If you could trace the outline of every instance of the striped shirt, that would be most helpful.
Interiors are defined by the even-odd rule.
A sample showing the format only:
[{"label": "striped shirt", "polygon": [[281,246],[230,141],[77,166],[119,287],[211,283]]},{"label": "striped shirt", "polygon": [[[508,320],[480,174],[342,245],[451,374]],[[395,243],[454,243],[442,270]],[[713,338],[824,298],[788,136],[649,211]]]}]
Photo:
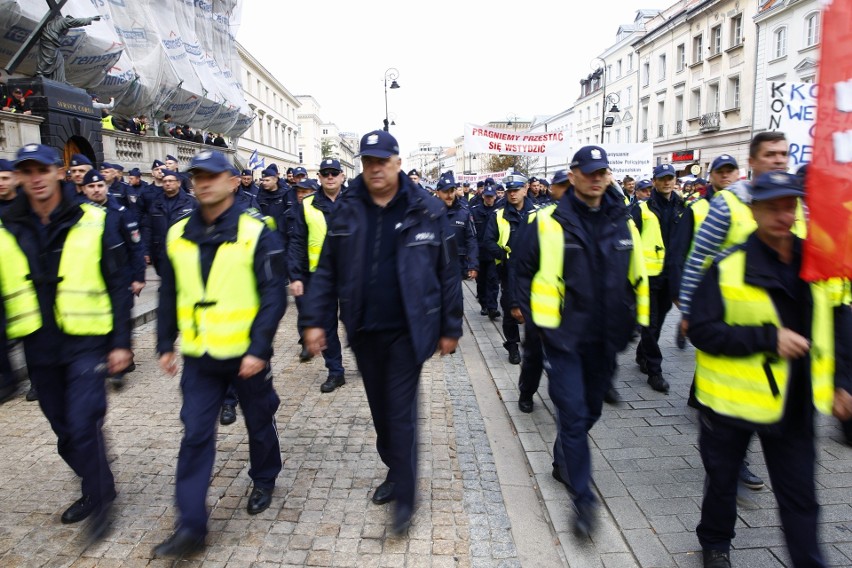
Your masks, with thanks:
[{"label": "striped shirt", "polygon": [[[713,258],[721,252],[721,247],[728,233],[731,223],[731,215],[730,210],[723,196],[717,194],[711,201],[710,208],[707,216],[700,226],[694,239],[693,246],[683,271],[679,295],[680,310],[684,319],[688,319],[693,296],[705,273],[704,262],[707,257]],[[734,183],[727,188],[745,203],[750,203],[750,182],[744,181]]]}]

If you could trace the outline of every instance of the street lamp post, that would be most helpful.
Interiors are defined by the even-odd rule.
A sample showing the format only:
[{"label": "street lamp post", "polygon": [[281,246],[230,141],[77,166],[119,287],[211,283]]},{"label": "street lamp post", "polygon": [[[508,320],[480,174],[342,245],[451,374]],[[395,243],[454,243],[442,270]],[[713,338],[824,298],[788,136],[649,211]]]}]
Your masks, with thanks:
[{"label": "street lamp post", "polygon": [[[508,113],[506,119],[507,117],[507,126],[514,126],[514,130],[517,131],[517,123],[519,119],[518,115],[514,113]],[[513,155],[513,170],[516,170],[517,166],[517,155]]]},{"label": "street lamp post", "polygon": [[397,89],[401,87],[396,80],[399,76],[399,71],[395,68],[390,68],[386,70],[384,77],[384,93],[385,107],[384,130],[389,132],[389,126],[390,124],[388,110],[388,101],[387,97],[388,85],[388,80],[391,80],[390,89]]}]

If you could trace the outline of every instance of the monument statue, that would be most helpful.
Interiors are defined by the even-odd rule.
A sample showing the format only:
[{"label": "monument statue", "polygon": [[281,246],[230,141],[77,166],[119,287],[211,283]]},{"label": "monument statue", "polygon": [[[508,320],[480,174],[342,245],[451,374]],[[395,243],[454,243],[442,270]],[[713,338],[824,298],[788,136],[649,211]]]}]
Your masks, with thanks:
[{"label": "monument statue", "polygon": [[93,22],[102,19],[99,15],[94,17],[76,18],[69,16],[62,17],[58,12],[53,17],[45,26],[39,37],[38,46],[36,75],[60,82],[66,83],[64,64],[64,57],[60,49],[62,38],[67,34],[69,29],[87,26]]}]

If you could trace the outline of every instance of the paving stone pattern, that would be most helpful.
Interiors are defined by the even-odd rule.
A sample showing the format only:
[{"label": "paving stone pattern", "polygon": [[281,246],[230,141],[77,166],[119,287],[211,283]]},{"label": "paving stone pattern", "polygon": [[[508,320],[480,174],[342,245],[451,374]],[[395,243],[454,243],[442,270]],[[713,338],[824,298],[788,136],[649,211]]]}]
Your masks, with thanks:
[{"label": "paving stone pattern", "polygon": [[[571,533],[572,512],[566,490],[551,477],[553,445],[555,438],[555,409],[547,393],[547,378],[543,378],[532,415],[517,410],[519,366],[509,365],[499,321],[493,323],[479,314],[473,287],[465,289],[466,316],[523,446],[550,518],[571,567],[671,567],[698,568],[701,564],[700,548],[694,533],[700,514],[704,475],[697,445],[697,413],[686,404],[694,369],[694,350],[691,345],[681,352],[675,345],[675,327],[680,317],[675,307],[668,316],[661,337],[664,376],[672,386],[668,395],[652,391],[634,361],[635,341],[620,357],[616,386],[624,402],[617,406],[605,405],[602,418],[591,432],[593,475],[602,506],[600,510],[600,528],[589,542],[581,542]],[[818,498],[822,506],[820,537],[829,566],[852,566],[852,447],[841,444],[842,432],[833,417],[818,418],[817,469]],[[742,489],[732,560],[735,566],[754,568],[790,566],[771,488],[757,491]],[[758,442],[752,442],[747,459],[754,471],[770,484]]]},{"label": "paving stone pattern", "polygon": [[[488,440],[460,353],[430,360],[424,367],[420,389],[418,510],[407,536],[395,537],[389,533],[392,505],[376,506],[369,501],[374,488],[385,479],[386,469],[375,452],[375,436],[364,391],[350,351],[343,352],[348,383],[330,395],[318,392],[326,374],[321,358],[300,364],[295,334],[295,311],[292,304],[278,332],[273,369],[281,406],[276,416],[284,462],[271,509],[253,518],[244,511],[251,488],[248,476],[248,443],[241,417],[235,424],[219,428],[217,457],[208,502],[211,512],[207,550],[179,563],[183,566],[260,566],[421,567],[519,566]],[[151,548],[170,534],[174,522],[173,479],[182,428],[179,418],[180,396],[178,379],[162,376],[156,366],[153,322],[134,330],[137,371],[128,376],[129,383],[122,391],[109,391],[109,411],[104,429],[118,489],[113,530],[104,540],[86,547],[84,525],[60,525],[59,514],[79,496],[79,481],[56,454],[54,437],[36,404],[19,398],[0,406],[0,430],[4,431],[0,479],[0,566],[169,566],[172,561],[151,559]]]}]

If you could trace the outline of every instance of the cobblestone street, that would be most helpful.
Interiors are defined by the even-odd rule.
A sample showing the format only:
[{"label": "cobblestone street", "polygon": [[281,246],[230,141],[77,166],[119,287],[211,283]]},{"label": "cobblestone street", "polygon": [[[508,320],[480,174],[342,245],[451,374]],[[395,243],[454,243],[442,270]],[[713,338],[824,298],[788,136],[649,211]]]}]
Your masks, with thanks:
[{"label": "cobblestone street", "polygon": [[[591,542],[578,542],[572,533],[568,493],[550,476],[555,425],[544,379],[532,415],[517,410],[517,367],[507,362],[499,326],[479,314],[470,283],[465,283],[467,334],[453,356],[431,359],[424,368],[420,390],[419,508],[407,536],[390,536],[390,507],[371,504],[370,495],[387,473],[375,450],[375,438],[366,399],[351,353],[344,351],[347,385],[327,395],[318,390],[326,375],[322,359],[299,363],[293,302],[278,331],[273,368],[281,404],[277,418],[284,463],[271,508],[253,518],[244,511],[250,489],[247,439],[241,416],[235,424],[219,428],[218,451],[208,503],[211,513],[206,551],[178,562],[178,566],[501,567],[699,567],[701,558],[695,534],[703,483],[703,471],[697,451],[695,413],[685,405],[693,370],[693,351],[674,348],[674,312],[664,330],[664,370],[673,390],[667,396],[652,391],[634,364],[631,349],[621,356],[617,388],[625,402],[607,408],[592,432],[595,483],[603,502],[600,527]],[[104,540],[86,547],[85,525],[61,525],[58,515],[79,496],[79,481],[56,454],[55,439],[36,403],[27,403],[21,395],[0,407],[0,460],[0,566],[170,566],[173,561],[151,560],[151,548],[171,533],[174,519],[173,478],[182,430],[178,379],[162,376],[156,365],[153,321],[135,328],[136,369],[120,392],[110,388],[105,433],[118,490],[113,528]],[[852,449],[840,444],[840,431],[833,419],[819,419],[818,496],[822,506],[821,542],[832,566],[852,566]],[[771,489],[743,494],[733,557],[736,566],[761,567],[788,566]],[[767,478],[758,444],[752,443],[749,459],[754,472]]]}]

